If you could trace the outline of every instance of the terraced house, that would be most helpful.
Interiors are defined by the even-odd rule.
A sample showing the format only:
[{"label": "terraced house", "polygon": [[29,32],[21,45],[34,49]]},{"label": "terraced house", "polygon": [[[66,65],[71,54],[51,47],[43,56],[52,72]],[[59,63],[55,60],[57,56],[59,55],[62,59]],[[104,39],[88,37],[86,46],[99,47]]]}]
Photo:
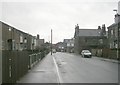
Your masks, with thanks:
[{"label": "terraced house", "polygon": [[[5,23],[0,21],[0,84],[3,83],[14,83],[21,77],[30,69],[31,65],[40,59],[42,59],[43,56],[35,56],[39,54],[37,53],[43,53],[39,51],[38,48],[40,49],[42,44],[44,44],[44,39],[39,39],[39,37],[33,36],[29,34],[19,30]],[[30,56],[30,55],[34,54],[35,54],[34,56]]]},{"label": "terraced house", "polygon": [[119,50],[120,52],[120,15],[117,13],[115,16],[114,20],[116,21],[111,25],[108,27],[108,34],[109,48],[109,58],[119,59],[118,58],[118,57],[120,54]]},{"label": "terraced house", "polygon": [[63,40],[65,52],[73,53],[74,51],[74,39],[73,38],[71,39],[65,39]]}]

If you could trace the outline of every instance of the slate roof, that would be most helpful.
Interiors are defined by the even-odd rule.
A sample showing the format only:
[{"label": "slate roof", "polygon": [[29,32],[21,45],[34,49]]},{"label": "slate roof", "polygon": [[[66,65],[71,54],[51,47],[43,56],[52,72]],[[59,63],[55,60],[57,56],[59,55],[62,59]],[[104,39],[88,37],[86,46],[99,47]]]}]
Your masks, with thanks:
[{"label": "slate roof", "polygon": [[115,26],[119,26],[117,25],[120,24],[120,22],[118,23],[114,23],[107,28],[110,29]]},{"label": "slate roof", "polygon": [[77,36],[100,36],[101,32],[101,30],[95,29],[79,29],[79,35]]},{"label": "slate roof", "polygon": [[63,43],[64,42],[66,43],[70,42],[71,39],[64,39]]}]

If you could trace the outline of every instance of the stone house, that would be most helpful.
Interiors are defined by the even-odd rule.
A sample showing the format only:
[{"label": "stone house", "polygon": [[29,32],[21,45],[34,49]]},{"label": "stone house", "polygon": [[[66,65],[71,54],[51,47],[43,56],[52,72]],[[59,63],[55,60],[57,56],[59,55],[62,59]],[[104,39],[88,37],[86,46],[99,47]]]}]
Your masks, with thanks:
[{"label": "stone house", "polygon": [[107,56],[107,54],[104,50],[108,49],[107,48],[107,34],[106,36],[107,32],[106,34],[106,29],[105,25],[102,25],[102,29],[99,25],[98,28],[99,29],[80,29],[78,25],[74,27],[76,28],[75,29],[74,38],[75,39],[74,42],[75,44],[74,49],[75,53],[76,53],[80,54],[82,50],[86,49],[91,51],[92,53],[92,55],[101,56]]},{"label": "stone house", "polygon": [[65,52],[73,53],[74,51],[74,38],[70,39],[64,39],[63,44],[64,42],[64,46]]},{"label": "stone house", "polygon": [[120,55],[120,51],[119,53],[120,49],[120,15],[118,14],[116,14],[114,19],[115,21],[113,24],[108,27],[108,35],[109,49],[109,58],[116,58],[114,59],[118,58],[118,55]]},{"label": "stone house", "polygon": [[65,44],[63,42],[59,42],[57,43],[56,43],[55,47],[57,52],[65,52],[65,48],[64,50]]}]

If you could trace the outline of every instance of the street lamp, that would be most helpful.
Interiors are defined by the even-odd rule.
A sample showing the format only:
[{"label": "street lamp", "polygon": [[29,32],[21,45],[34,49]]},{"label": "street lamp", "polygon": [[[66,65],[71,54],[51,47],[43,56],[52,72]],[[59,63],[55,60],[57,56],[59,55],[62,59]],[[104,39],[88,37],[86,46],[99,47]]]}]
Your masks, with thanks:
[{"label": "street lamp", "polygon": [[112,10],[116,12],[116,15],[118,13],[117,10],[117,9]]},{"label": "street lamp", "polygon": [[[120,22],[118,20],[117,22],[117,59],[119,59],[119,24]],[[116,12],[116,15],[118,15],[118,10],[116,9],[112,10]]]},{"label": "street lamp", "polygon": [[[119,56],[118,58],[119,54],[119,22],[117,20],[117,59],[119,59]],[[116,12],[116,16],[118,14],[118,10],[116,9],[112,10]]]}]

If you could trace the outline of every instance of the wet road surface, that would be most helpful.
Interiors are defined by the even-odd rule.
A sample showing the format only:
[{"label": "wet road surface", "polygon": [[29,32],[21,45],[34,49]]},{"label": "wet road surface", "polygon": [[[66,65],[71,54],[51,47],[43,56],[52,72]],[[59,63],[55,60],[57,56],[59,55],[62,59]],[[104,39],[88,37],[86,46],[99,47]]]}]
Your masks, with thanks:
[{"label": "wet road surface", "polygon": [[58,52],[57,53],[53,53],[53,55],[48,54],[45,58],[34,67],[24,76],[17,82],[20,83],[117,83],[118,81],[118,64],[116,63],[109,62],[100,60],[100,59],[95,57],[89,58],[83,58],[79,55],[72,54],[68,53],[64,53]]}]

